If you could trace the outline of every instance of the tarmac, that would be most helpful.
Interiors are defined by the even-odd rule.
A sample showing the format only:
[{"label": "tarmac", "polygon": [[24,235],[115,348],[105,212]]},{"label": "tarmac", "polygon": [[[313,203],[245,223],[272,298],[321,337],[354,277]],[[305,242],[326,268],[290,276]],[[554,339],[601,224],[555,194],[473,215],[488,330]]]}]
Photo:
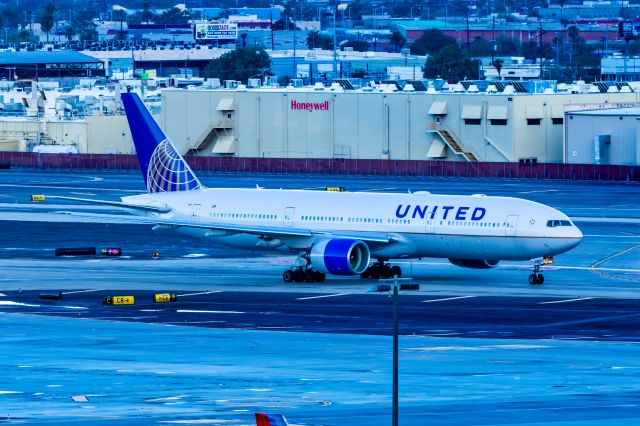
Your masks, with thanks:
[{"label": "tarmac", "polygon": [[[28,202],[31,193],[112,199],[144,191],[141,175],[133,172],[0,170],[0,362],[0,422],[51,424],[255,424],[253,412],[282,412],[293,425],[374,425],[391,423],[391,300],[386,292],[372,292],[374,282],[352,277],[330,278],[323,284],[284,284],[280,278],[295,256],[281,252],[245,251],[214,246],[171,233],[153,233],[148,226],[67,222],[55,211],[94,207]],[[555,258],[556,263],[546,269],[544,286],[528,285],[528,262],[504,262],[492,270],[459,269],[443,258],[401,262],[406,276],[411,276],[421,289],[400,293],[400,424],[557,425],[640,424],[640,354],[638,329],[640,270],[639,185],[634,183],[570,182],[519,180],[317,177],[200,173],[199,177],[209,187],[322,188],[341,185],[348,190],[428,191],[439,193],[505,195],[521,197],[551,205],[578,219],[585,238],[579,247]],[[118,258],[97,256],[55,258],[55,247],[120,247],[124,255]],[[102,305],[103,297],[133,295],[136,303],[130,306]],[[176,293],[176,302],[153,303],[153,293]],[[44,292],[63,292],[60,300],[41,300]],[[161,253],[159,259],[150,259],[152,250]],[[59,217],[60,223],[45,222]]]}]

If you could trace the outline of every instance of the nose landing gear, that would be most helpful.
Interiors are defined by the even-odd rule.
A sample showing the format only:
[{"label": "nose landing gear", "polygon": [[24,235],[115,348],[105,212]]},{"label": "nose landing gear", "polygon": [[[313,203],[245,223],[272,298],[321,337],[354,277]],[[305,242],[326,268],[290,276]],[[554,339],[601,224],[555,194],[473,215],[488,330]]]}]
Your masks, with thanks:
[{"label": "nose landing gear", "polygon": [[402,270],[399,266],[386,263],[382,260],[378,260],[378,261],[369,266],[365,271],[360,274],[361,278],[366,279],[379,279],[400,278],[402,274]]},{"label": "nose landing gear", "polygon": [[532,259],[530,262],[533,267],[533,273],[529,277],[529,285],[542,285],[544,282],[544,277],[541,271],[543,265],[548,265],[553,263],[553,257],[542,257],[540,258]]}]

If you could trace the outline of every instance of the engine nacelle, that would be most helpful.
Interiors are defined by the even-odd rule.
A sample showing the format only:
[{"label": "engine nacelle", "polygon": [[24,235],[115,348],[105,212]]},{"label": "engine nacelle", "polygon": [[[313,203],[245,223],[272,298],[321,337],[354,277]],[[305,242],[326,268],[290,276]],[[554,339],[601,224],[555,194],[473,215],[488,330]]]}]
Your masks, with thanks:
[{"label": "engine nacelle", "polygon": [[320,272],[325,274],[342,275],[353,275],[362,273],[368,267],[370,259],[370,251],[368,245],[361,241],[348,239],[329,239],[322,240],[312,246],[310,253],[310,260],[314,268]]},{"label": "engine nacelle", "polygon": [[474,259],[451,259],[450,257],[449,261],[453,264],[460,267],[476,269],[489,269],[493,268],[497,266],[500,260],[492,260],[480,259],[482,260]]}]

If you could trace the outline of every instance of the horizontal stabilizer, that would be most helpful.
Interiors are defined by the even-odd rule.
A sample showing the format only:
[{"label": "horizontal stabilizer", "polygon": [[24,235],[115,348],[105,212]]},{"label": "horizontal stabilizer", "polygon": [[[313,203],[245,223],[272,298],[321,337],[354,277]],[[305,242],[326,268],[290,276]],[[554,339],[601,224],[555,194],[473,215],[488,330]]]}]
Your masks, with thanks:
[{"label": "horizontal stabilizer", "polygon": [[145,205],[137,205],[114,201],[102,200],[79,198],[74,197],[56,196],[47,196],[47,199],[55,199],[97,205],[102,205],[123,208],[156,213],[167,213],[171,211],[171,208],[165,205],[161,207]]}]

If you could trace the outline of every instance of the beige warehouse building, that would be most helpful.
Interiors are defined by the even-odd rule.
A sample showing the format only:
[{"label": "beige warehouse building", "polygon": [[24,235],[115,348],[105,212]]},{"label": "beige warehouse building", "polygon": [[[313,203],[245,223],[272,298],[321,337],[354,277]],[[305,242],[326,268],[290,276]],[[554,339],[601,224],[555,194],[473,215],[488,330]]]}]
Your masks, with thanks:
[{"label": "beige warehouse building", "polygon": [[566,112],[565,142],[564,157],[566,163],[577,163],[623,165],[640,165],[640,104],[632,105],[623,105],[609,104],[610,108],[602,108],[596,105],[584,105],[582,109]]},{"label": "beige warehouse building", "polygon": [[203,155],[278,158],[322,158],[420,160],[435,159],[455,161],[513,161],[562,162],[564,158],[563,137],[565,110],[573,105],[638,102],[638,93],[606,93],[544,94],[514,93],[508,89],[500,93],[469,93],[331,89],[287,88],[163,90],[161,121],[170,138],[183,153]]}]

